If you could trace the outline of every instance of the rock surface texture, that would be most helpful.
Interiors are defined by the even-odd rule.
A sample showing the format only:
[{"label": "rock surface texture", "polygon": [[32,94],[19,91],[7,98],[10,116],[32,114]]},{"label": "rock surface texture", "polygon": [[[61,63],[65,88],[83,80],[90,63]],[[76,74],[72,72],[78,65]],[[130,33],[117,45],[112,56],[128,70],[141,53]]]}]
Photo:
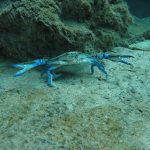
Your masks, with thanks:
[{"label": "rock surface texture", "polygon": [[9,57],[22,60],[26,60],[32,58],[37,58],[47,56],[52,57],[64,52],[64,51],[75,50],[87,52],[91,52],[103,50],[108,50],[114,46],[121,42],[119,37],[125,37],[128,33],[128,26],[133,21],[128,11],[127,5],[121,0],[76,0],[72,1],[68,0],[4,0],[0,2],[0,52]]}]

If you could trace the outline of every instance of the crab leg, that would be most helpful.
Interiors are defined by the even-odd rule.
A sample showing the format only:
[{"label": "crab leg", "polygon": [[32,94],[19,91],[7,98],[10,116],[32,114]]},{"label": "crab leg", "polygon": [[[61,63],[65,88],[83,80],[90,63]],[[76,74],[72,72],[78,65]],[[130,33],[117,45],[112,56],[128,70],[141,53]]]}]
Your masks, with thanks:
[{"label": "crab leg", "polygon": [[42,75],[47,72],[48,78],[48,86],[54,86],[53,82],[53,78],[56,78],[62,75],[56,75],[53,71],[58,68],[53,66],[48,66],[48,67],[47,71],[45,71],[40,75]]},{"label": "crab leg", "polygon": [[48,77],[48,84],[49,86],[53,86],[52,82],[53,76],[51,72],[51,69],[49,67],[47,71]]},{"label": "crab leg", "polygon": [[99,70],[103,72],[105,75],[107,81],[107,79],[108,75],[106,71],[105,70],[104,64],[103,66],[100,62],[96,61],[98,60],[94,60],[92,61],[91,70],[92,75],[94,72],[94,67],[97,66]]},{"label": "crab leg", "polygon": [[31,70],[31,69],[41,65],[47,64],[46,63],[44,59],[36,59],[38,60],[34,60],[33,63],[29,64],[15,64],[11,66],[18,68],[22,68],[20,71],[16,72],[14,76],[19,76],[23,74],[29,70]]},{"label": "crab leg", "polygon": [[[56,79],[62,76],[62,74],[56,74],[53,72],[50,73],[53,75],[53,79]],[[42,77],[45,75],[43,74],[47,74],[47,70],[43,70],[45,71],[42,71],[41,76]]]}]

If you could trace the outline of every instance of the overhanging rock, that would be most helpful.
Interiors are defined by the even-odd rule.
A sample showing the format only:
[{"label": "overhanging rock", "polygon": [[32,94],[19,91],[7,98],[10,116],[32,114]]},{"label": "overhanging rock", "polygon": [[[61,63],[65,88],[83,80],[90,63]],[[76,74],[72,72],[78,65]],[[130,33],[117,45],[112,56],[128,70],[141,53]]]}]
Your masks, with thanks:
[{"label": "overhanging rock", "polygon": [[0,51],[5,55],[9,57],[19,59],[24,61],[31,58],[48,57],[52,57],[69,50],[74,50],[88,52],[94,52],[100,48],[104,50],[108,49],[112,47],[119,42],[120,37],[126,36],[128,32],[128,25],[133,21],[128,11],[127,5],[121,0],[75,0],[73,1],[67,0],[7,0],[0,3]]}]

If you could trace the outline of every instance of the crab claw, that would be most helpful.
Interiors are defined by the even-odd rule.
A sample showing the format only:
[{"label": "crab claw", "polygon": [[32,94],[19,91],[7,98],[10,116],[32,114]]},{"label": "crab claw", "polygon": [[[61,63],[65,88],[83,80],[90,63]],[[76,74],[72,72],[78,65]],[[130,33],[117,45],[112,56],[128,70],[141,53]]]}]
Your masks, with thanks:
[{"label": "crab claw", "polygon": [[127,59],[129,58],[133,58],[133,56],[131,55],[117,55],[113,54],[103,53],[101,54],[97,54],[97,58],[101,60],[104,59],[108,59],[112,61],[119,62],[129,65],[131,65],[131,63],[129,63]]},{"label": "crab claw", "polygon": [[31,70],[31,69],[41,65],[44,65],[46,63],[44,59],[36,59],[38,60],[34,60],[33,63],[29,64],[15,64],[11,66],[17,68],[22,68],[20,71],[16,72],[14,76],[19,76],[23,74],[29,70]]}]

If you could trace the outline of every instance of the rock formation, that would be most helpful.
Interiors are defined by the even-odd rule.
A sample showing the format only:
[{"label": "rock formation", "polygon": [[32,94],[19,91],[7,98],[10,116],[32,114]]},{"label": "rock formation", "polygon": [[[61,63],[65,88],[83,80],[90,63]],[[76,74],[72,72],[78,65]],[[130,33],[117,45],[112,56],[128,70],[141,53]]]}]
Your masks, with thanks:
[{"label": "rock formation", "polygon": [[88,52],[96,52],[102,50],[107,51],[115,45],[121,42],[121,38],[125,37],[128,33],[128,26],[133,21],[128,11],[128,8],[126,4],[123,0],[76,0],[72,1],[68,0],[4,0],[0,2],[0,51],[5,55],[12,58],[23,60],[23,61],[31,58],[48,57],[52,57],[64,52],[72,50]]}]

